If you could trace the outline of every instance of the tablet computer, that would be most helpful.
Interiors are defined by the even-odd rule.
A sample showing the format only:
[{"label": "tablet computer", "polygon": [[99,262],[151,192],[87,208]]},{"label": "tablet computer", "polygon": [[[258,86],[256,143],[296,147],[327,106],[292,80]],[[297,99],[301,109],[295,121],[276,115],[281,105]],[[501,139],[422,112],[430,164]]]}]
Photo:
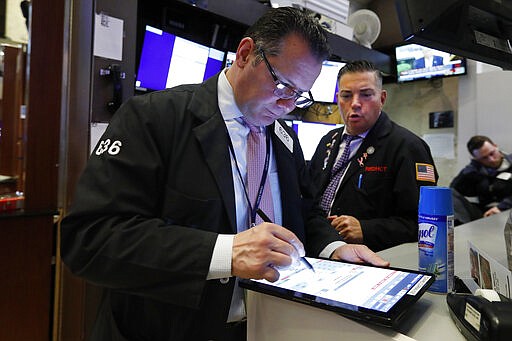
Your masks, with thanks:
[{"label": "tablet computer", "polygon": [[357,264],[327,259],[306,257],[313,267],[314,271],[302,265],[297,267],[280,270],[280,279],[274,283],[264,280],[256,280],[240,279],[239,285],[244,288],[333,311],[342,315],[389,327],[395,327],[406,311],[416,302],[435,280],[434,274],[413,270],[389,267],[380,267],[364,264]]}]

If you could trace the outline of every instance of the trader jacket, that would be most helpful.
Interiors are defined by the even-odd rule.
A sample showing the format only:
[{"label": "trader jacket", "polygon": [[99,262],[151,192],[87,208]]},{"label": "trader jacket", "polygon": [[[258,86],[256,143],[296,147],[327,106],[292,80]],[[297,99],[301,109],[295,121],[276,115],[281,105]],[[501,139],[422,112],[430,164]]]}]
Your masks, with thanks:
[{"label": "trader jacket", "polygon": [[[418,241],[418,206],[420,186],[429,186],[436,185],[438,176],[430,150],[427,144],[413,133],[391,121],[383,111],[380,116],[363,141],[356,154],[351,160],[337,192],[331,210],[331,215],[352,215],[360,221],[364,239],[363,243],[376,252],[405,242]],[[310,163],[310,170],[320,198],[329,181],[329,175],[336,159],[344,128],[342,127],[329,132],[322,138]],[[425,180],[430,176],[425,170],[432,170],[431,180]]]},{"label": "trader jacket", "polygon": [[471,160],[470,164],[464,167],[452,181],[450,185],[465,197],[477,197],[479,201],[477,205],[483,213],[489,209],[489,204],[497,203],[497,207],[502,211],[512,208],[512,154],[507,155],[503,153],[503,157],[511,164],[508,168],[499,171],[495,169],[489,168],[484,166],[476,160]]},{"label": "trader jacket", "polygon": [[[228,133],[217,103],[217,75],[199,85],[188,85],[132,98],[114,115],[105,133],[98,143],[78,184],[72,208],[62,222],[62,254],[65,264],[76,274],[106,289],[92,337],[93,340],[190,340],[216,339],[216,332],[226,323],[235,279],[206,280],[217,234],[236,234],[235,196],[228,143]],[[305,163],[296,135],[284,122],[279,125],[294,139],[291,152],[276,135],[272,124],[269,128],[280,184],[284,226],[294,232],[305,244],[307,254],[317,256],[327,244],[340,239],[323,217],[313,218],[305,225],[301,211],[303,203],[301,195],[308,196]]]}]

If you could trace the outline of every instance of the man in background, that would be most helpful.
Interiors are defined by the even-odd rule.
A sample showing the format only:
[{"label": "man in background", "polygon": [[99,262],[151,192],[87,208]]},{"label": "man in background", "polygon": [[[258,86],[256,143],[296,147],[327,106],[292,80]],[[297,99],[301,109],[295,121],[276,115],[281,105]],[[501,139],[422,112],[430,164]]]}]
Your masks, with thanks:
[{"label": "man in background", "polygon": [[382,88],[382,76],[372,63],[365,61],[354,61],[346,64],[340,71],[338,77],[339,91],[337,97],[339,106],[345,126],[331,131],[322,138],[310,163],[310,171],[317,188],[319,206],[346,243],[362,243],[376,251],[406,242],[418,241],[418,206],[420,186],[436,185],[438,177],[428,144],[408,130],[394,123],[382,109],[388,93]]},{"label": "man in background", "polygon": [[462,223],[499,213],[512,207],[512,154],[504,154],[499,148],[488,136],[477,135],[470,138],[467,144],[467,148],[472,158],[469,164],[464,167],[452,181],[450,187],[454,190],[454,208],[456,221]]}]

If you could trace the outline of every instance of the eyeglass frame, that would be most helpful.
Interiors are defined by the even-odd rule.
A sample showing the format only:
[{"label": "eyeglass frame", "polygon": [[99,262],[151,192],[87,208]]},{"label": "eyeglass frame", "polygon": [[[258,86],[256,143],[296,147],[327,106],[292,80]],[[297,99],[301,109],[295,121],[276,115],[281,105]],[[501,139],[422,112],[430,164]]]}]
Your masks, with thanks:
[{"label": "eyeglass frame", "polygon": [[[290,99],[294,99],[295,106],[301,108],[306,108],[314,104],[314,99],[311,91],[308,91],[309,98],[303,95],[304,92],[300,92],[293,86],[283,81],[281,81],[270,64],[267,58],[263,49],[259,46],[258,52],[262,58],[273,80],[276,87],[273,92],[275,96],[286,100]],[[291,91],[293,95],[289,96],[284,93],[285,89]],[[304,102],[300,102],[301,99]]]}]

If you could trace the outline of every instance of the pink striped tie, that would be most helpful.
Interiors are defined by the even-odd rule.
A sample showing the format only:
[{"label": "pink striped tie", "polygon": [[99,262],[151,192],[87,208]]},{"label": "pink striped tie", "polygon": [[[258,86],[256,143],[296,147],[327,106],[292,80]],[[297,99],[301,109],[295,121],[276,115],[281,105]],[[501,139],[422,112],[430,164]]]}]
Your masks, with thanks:
[{"label": "pink striped tie", "polygon": [[[248,193],[253,211],[259,207],[254,207],[260,187],[262,177],[264,169],[266,153],[266,142],[264,130],[263,131],[258,127],[250,124],[244,120],[247,127],[249,127],[250,131],[247,138],[247,173]],[[259,208],[269,217],[271,221],[274,221],[274,213],[272,196],[269,178],[270,174],[270,170],[269,168],[267,175]],[[258,224],[262,222],[262,220],[257,214],[255,223]]]}]

